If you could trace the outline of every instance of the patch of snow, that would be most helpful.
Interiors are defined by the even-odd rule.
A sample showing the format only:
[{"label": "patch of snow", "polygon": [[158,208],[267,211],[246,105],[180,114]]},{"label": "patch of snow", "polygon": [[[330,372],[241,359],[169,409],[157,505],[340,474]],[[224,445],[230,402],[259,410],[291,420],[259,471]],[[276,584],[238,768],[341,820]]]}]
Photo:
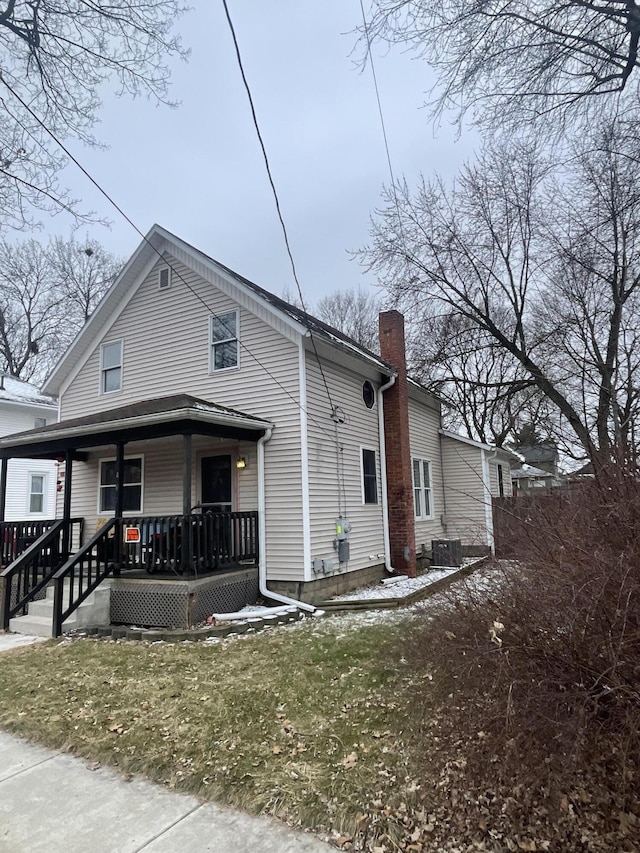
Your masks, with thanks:
[{"label": "patch of snow", "polygon": [[3,373],[0,377],[2,387],[0,387],[0,400],[5,400],[13,402],[30,403],[40,404],[53,407],[57,405],[53,399],[41,393],[37,386]]}]

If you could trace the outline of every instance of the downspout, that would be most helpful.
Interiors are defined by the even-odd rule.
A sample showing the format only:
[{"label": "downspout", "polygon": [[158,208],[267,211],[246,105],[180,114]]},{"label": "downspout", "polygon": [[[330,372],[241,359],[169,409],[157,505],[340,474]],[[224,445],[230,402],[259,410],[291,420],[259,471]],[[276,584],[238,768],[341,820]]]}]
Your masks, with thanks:
[{"label": "downspout", "polygon": [[386,443],[384,421],[384,414],[383,393],[394,385],[396,381],[396,376],[392,375],[386,384],[380,386],[378,390],[378,417],[379,439],[381,462],[381,481],[382,497],[383,519],[383,531],[384,551],[385,569],[391,573],[395,571],[391,565],[388,506],[387,483],[386,448]]},{"label": "downspout", "polygon": [[487,529],[487,543],[492,552],[495,554],[495,540],[493,522],[493,515],[491,485],[491,477],[490,462],[497,459],[498,450],[495,448],[490,451],[482,450],[483,484],[484,488],[485,508],[485,521]]},{"label": "downspout", "polygon": [[266,518],[265,514],[266,506],[264,447],[271,437],[273,432],[273,427],[268,427],[257,443],[258,487],[258,523],[259,545],[259,592],[265,597],[288,605],[292,605],[313,614],[319,611],[312,605],[280,594],[268,589],[266,575]]}]

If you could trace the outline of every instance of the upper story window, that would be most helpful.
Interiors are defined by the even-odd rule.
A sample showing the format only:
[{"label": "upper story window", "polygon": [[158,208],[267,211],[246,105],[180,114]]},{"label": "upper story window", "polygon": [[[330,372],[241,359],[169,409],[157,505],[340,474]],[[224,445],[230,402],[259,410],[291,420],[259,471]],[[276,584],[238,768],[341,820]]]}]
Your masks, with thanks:
[{"label": "upper story window", "polygon": [[378,504],[377,476],[377,468],[376,453],[375,449],[361,448],[361,455],[362,485],[362,498],[364,504]]},{"label": "upper story window", "polygon": [[376,396],[375,394],[375,390],[372,384],[369,380],[366,380],[363,385],[362,395],[365,405],[368,409],[372,409],[375,403]]},{"label": "upper story window", "polygon": [[238,311],[234,310],[226,313],[211,316],[210,321],[210,371],[216,371],[239,367],[238,317]]},{"label": "upper story window", "polygon": [[123,349],[122,340],[101,345],[101,393],[109,393],[122,390],[122,353]]},{"label": "upper story window", "polygon": [[423,459],[414,458],[412,461],[412,473],[413,483],[415,516],[416,520],[425,520],[433,518],[432,483],[431,485],[431,463]]},{"label": "upper story window", "polygon": [[[142,457],[131,457],[124,460],[123,512],[142,512],[143,461]],[[109,513],[115,511],[116,501],[117,473],[117,461],[113,459],[100,461],[99,513]]]},{"label": "upper story window", "polygon": [[47,421],[46,417],[35,417],[34,426],[36,428],[38,428],[43,427],[47,425]]}]

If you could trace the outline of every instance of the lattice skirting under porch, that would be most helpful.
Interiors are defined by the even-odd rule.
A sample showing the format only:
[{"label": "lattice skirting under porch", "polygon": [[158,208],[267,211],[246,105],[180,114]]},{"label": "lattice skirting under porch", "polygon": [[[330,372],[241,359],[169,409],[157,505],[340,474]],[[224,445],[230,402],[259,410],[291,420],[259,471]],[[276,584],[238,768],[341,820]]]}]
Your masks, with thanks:
[{"label": "lattice skirting under porch", "polygon": [[259,589],[257,568],[250,568],[195,580],[113,579],[111,587],[111,599],[110,616],[112,623],[147,627],[188,628],[203,621],[214,612],[233,612],[257,600]]}]

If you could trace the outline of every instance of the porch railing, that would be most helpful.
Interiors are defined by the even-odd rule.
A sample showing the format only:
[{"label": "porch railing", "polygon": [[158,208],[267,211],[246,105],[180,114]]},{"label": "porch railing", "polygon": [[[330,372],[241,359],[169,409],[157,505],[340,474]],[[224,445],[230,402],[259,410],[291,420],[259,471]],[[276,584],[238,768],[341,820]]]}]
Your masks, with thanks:
[{"label": "porch railing", "polygon": [[55,523],[55,519],[43,519],[39,520],[0,521],[0,568],[6,567],[18,557],[46,531],[50,529]]},{"label": "porch railing", "polygon": [[[242,562],[255,562],[258,558],[258,512],[213,512],[193,513],[189,515],[129,517],[123,519],[123,551],[121,564],[123,569],[143,568],[150,573],[157,571],[173,571],[179,574],[195,571],[213,570]],[[135,530],[133,536],[137,541],[127,542],[127,528]]]},{"label": "porch railing", "polygon": [[106,578],[118,571],[118,532],[120,519],[112,518],[75,554],[53,575],[52,581],[54,585],[54,611],[53,636],[61,636],[63,623]]},{"label": "porch railing", "polygon": [[[2,628],[7,631],[11,617],[26,614],[28,603],[38,597],[51,580],[63,561],[70,556],[66,550],[68,543],[81,544],[84,519],[76,518],[70,520],[68,524],[62,519],[50,522],[50,526],[42,531],[39,537],[26,546],[22,552],[0,573],[0,580],[4,586],[2,598]],[[7,525],[23,524],[26,531],[31,522],[6,523]],[[47,522],[35,522],[36,526]]]}]

